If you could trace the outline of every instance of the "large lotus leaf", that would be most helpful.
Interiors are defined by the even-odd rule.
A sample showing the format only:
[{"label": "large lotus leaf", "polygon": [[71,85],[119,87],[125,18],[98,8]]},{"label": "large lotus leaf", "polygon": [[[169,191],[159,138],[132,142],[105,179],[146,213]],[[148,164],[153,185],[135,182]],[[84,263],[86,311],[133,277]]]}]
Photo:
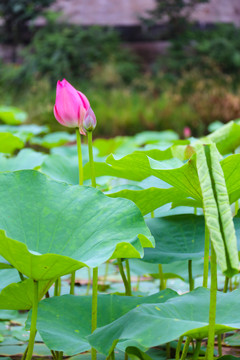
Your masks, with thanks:
[{"label": "large lotus leaf", "polygon": [[6,287],[12,283],[21,281],[20,280],[20,277],[18,272],[16,269],[12,268],[7,268],[9,269],[1,269],[0,272],[0,291],[1,291]]},{"label": "large lotus leaf", "polygon": [[69,184],[75,185],[79,184],[79,176],[78,161],[76,156],[70,158],[58,155],[52,154],[54,155],[49,155],[42,164],[40,168],[40,171],[49,176],[53,179],[65,182]]},{"label": "large lotus leaf", "polygon": [[[39,303],[38,312],[37,328],[41,336],[45,343],[50,349],[63,351],[69,355],[71,355],[91,349],[86,337],[91,334],[91,296],[74,297],[70,295],[65,295],[60,297],[55,297],[43,300]],[[170,298],[178,296],[173,290],[168,289],[148,297],[126,297],[115,295],[98,295],[98,326],[100,327],[109,324],[140,304],[147,303],[161,303],[166,301]]]},{"label": "large lotus leaf", "polygon": [[[182,165],[181,161],[177,159],[172,159],[164,161],[157,161],[149,157],[142,152],[135,152],[117,160],[111,155],[107,158],[106,163],[95,163],[96,176],[102,176],[106,175],[119,177],[137,181],[141,181],[150,176],[154,176],[161,179],[189,196],[201,201],[201,191],[196,168],[195,157],[189,160],[186,164]],[[90,171],[89,164],[86,164],[84,168],[84,176],[86,179],[90,177]]]},{"label": "large lotus leaf", "polygon": [[111,257],[143,257],[143,247],[153,246],[154,240],[151,235],[138,208],[132,202],[125,199],[110,199],[98,190],[89,187],[71,186],[61,182],[55,182],[39,172],[32,170],[25,170],[12,173],[0,173],[0,228],[7,232],[0,231],[0,254],[17,269],[27,276],[36,280],[48,280],[71,272],[85,265],[92,267],[98,266]]},{"label": "large lotus leaf", "polygon": [[171,142],[179,139],[179,137],[177,133],[171,130],[168,130],[159,132],[155,131],[147,131],[139,133],[138,134],[134,136],[134,140],[139,146],[150,143],[163,142]]},{"label": "large lotus leaf", "polygon": [[135,150],[137,146],[133,138],[131,137],[119,136],[114,138],[108,139],[96,139],[93,144],[96,149],[98,149],[98,156],[106,156],[112,154],[110,153],[125,154],[130,153]]},{"label": "large lotus leaf", "polygon": [[24,147],[24,142],[18,137],[10,133],[4,132],[0,132],[0,153],[13,153],[16,149],[20,149]]},{"label": "large lotus leaf", "polygon": [[[28,310],[32,308],[33,301],[34,287],[32,279],[26,279],[23,281],[15,283],[16,279],[12,275],[12,283],[2,289],[1,286],[0,299],[0,309],[19,310]],[[38,297],[40,301],[44,295],[53,283],[53,280],[48,280],[46,281],[40,281],[38,288]],[[15,270],[7,270],[13,272]]]},{"label": "large lotus leaf", "polygon": [[143,261],[159,264],[166,264],[177,261],[184,260],[189,260],[201,257],[204,255],[204,236],[205,230],[204,217],[191,214],[185,214],[173,216],[148,219],[146,222],[154,238],[155,238],[156,246],[153,250],[149,249],[145,249]]},{"label": "large lotus leaf", "polygon": [[60,131],[62,132],[56,132],[48,134],[43,137],[35,137],[30,140],[30,142],[31,144],[40,145],[44,147],[49,149],[55,147],[61,146],[67,143],[71,142],[76,141],[76,134],[70,134],[66,132]]},{"label": "large lotus leaf", "polygon": [[240,144],[240,125],[232,121],[227,124],[221,127],[206,137],[201,139],[204,143],[207,139],[215,143],[218,150],[222,155],[228,154],[233,152]]},{"label": "large lotus leaf", "polygon": [[[89,343],[100,352],[107,355],[118,341],[118,349],[123,350],[128,346],[135,346],[144,351],[148,348],[166,343],[172,341],[182,335],[190,336],[197,339],[202,339],[208,336],[209,310],[210,290],[203,288],[198,288],[187,294],[170,299],[164,303],[144,304],[132,310],[110,324],[96,330],[93,334],[88,337]],[[240,291],[238,290],[226,294],[219,292],[217,295],[216,334],[220,334],[227,331],[240,328],[240,318],[239,309]]]},{"label": "large lotus leaf", "polygon": [[223,169],[224,176],[226,183],[226,185],[228,192],[230,203],[234,202],[240,198],[240,185],[239,181],[240,163],[240,154],[236,154],[227,157],[221,161],[222,171]]},{"label": "large lotus leaf", "polygon": [[19,135],[24,134],[29,136],[30,139],[33,135],[38,135],[40,134],[49,132],[50,129],[46,126],[42,126],[34,124],[27,124],[25,125],[20,125],[16,126],[12,125],[0,125],[0,132],[8,132]]},{"label": "large lotus leaf", "polygon": [[[67,146],[61,146],[54,148],[51,149],[51,154],[60,155],[66,157],[77,157],[77,145],[69,145]],[[82,143],[81,148],[83,161],[86,162],[88,161],[88,146]],[[93,147],[93,153],[94,157],[97,156],[98,152],[98,150]]]},{"label": "large lotus leaf", "polygon": [[12,171],[29,169],[33,169],[41,165],[46,155],[40,152],[37,152],[31,149],[22,149],[17,155],[17,156],[9,158],[2,154],[0,154],[0,172],[8,171]]},{"label": "large lotus leaf", "polygon": [[[187,193],[185,193],[185,197],[183,192],[173,187],[168,189],[164,189],[152,187],[147,189],[139,190],[126,189],[115,192],[107,193],[109,197],[115,198],[119,197],[128,199],[134,202],[138,206],[141,211],[143,215],[145,215],[166,204],[170,203],[174,203],[175,206],[183,205],[186,204],[191,206],[194,200],[190,199],[187,199]],[[194,207],[201,207],[201,201],[199,200],[194,203]]]},{"label": "large lotus leaf", "polygon": [[17,108],[14,107],[0,106],[0,120],[5,123],[8,124],[13,125],[17,125],[22,123],[26,121],[27,117],[27,114],[21,110]]},{"label": "large lotus leaf", "polygon": [[223,172],[219,160],[219,154],[214,143],[206,146],[200,145],[196,147],[197,151],[197,167],[202,191],[203,201],[203,205],[205,216],[205,220],[210,233],[210,237],[217,255],[217,260],[223,273],[230,277],[237,273],[238,273],[238,266],[239,262],[238,258],[237,243],[228,194]]}]

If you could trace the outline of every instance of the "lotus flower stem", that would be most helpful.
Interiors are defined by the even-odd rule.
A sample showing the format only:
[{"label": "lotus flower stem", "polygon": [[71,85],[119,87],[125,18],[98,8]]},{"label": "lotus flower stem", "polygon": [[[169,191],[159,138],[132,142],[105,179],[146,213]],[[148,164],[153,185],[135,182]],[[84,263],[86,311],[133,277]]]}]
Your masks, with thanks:
[{"label": "lotus flower stem", "polygon": [[87,135],[88,133],[88,144],[89,158],[91,174],[91,178],[92,186],[95,187],[96,187],[95,173],[93,157],[92,142],[92,132],[88,132]]},{"label": "lotus flower stem", "polygon": [[[96,266],[94,269],[93,267],[92,294],[92,333],[97,327],[97,305],[98,285],[98,269]],[[88,136],[88,144],[89,160],[90,164],[91,176],[92,187],[96,187],[95,171],[94,166],[93,154],[92,145],[92,133],[93,132],[89,131],[87,132]],[[95,349],[91,347],[91,354],[92,360],[96,360],[97,358],[97,353]]]},{"label": "lotus flower stem", "polygon": [[191,338],[189,337],[188,336],[185,342],[184,348],[182,353],[181,360],[185,360],[187,356],[188,351],[190,342],[191,342]]},{"label": "lotus flower stem", "polygon": [[117,260],[118,261],[118,265],[121,276],[124,284],[125,290],[125,295],[127,296],[131,296],[131,290],[130,290],[128,281],[123,268],[122,261],[119,257]]},{"label": "lotus flower stem", "polygon": [[180,358],[180,353],[183,340],[184,336],[180,336],[178,342],[176,350],[175,359],[175,360],[179,360]]},{"label": "lotus flower stem", "polygon": [[201,340],[197,340],[196,345],[196,347],[193,355],[192,360],[198,360],[199,353],[201,348]]},{"label": "lotus flower stem", "polygon": [[83,166],[82,159],[81,142],[81,138],[80,133],[78,127],[76,130],[77,143],[78,159],[79,175],[79,185],[83,185]]},{"label": "lotus flower stem", "polygon": [[59,277],[55,282],[54,291],[54,296],[58,296],[59,281]]},{"label": "lotus flower stem", "polygon": [[192,291],[194,288],[194,281],[192,273],[192,260],[188,260],[188,267],[189,283],[189,291]]},{"label": "lotus flower stem", "polygon": [[127,277],[129,289],[129,295],[132,296],[131,283],[131,277],[130,268],[129,261],[130,260],[126,259],[126,267]]},{"label": "lotus flower stem", "polygon": [[33,352],[35,339],[36,333],[37,316],[38,308],[38,281],[35,281],[34,279],[34,290],[33,299],[32,314],[31,319],[30,336],[28,345],[28,349],[26,357],[26,360],[31,360]]},{"label": "lotus flower stem", "polygon": [[158,265],[159,271],[159,275],[160,283],[159,287],[160,291],[164,290],[165,288],[165,284],[164,275],[162,267],[162,264],[160,264]]},{"label": "lotus flower stem", "polygon": [[74,271],[71,275],[70,288],[70,294],[73,295],[74,295],[75,280],[75,273]]},{"label": "lotus flower stem", "polygon": [[204,256],[204,264],[203,281],[203,287],[207,288],[208,284],[208,280],[209,264],[209,242],[210,244],[209,237],[209,231],[207,226],[205,223],[205,239]]},{"label": "lotus flower stem", "polygon": [[209,319],[208,343],[206,359],[208,360],[212,360],[214,357],[214,351],[215,329],[216,310],[217,296],[217,269],[216,254],[212,243],[211,246],[211,281],[210,298]]}]

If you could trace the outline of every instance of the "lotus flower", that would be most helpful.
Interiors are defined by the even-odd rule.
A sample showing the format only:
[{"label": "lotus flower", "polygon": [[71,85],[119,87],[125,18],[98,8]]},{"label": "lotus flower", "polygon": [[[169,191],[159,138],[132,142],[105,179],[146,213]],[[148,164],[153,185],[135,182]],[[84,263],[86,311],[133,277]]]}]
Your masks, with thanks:
[{"label": "lotus flower", "polygon": [[94,114],[93,110],[89,107],[84,117],[83,122],[83,127],[86,131],[91,132],[95,129],[97,123],[95,114]]},{"label": "lotus flower", "polygon": [[86,134],[83,128],[83,121],[85,116],[87,112],[90,107],[90,104],[86,96],[82,93],[74,88],[67,80],[63,79],[62,81],[57,81],[56,94],[56,99],[54,107],[54,115],[57,121],[64,126],[72,128],[79,128],[80,134],[86,135]]}]

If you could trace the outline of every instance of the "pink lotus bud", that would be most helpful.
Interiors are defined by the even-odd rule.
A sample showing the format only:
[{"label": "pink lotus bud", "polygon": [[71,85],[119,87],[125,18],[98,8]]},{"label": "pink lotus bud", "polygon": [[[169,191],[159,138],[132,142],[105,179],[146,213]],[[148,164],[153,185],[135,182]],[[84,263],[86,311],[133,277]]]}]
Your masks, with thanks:
[{"label": "pink lotus bud", "polygon": [[95,129],[97,123],[95,114],[94,113],[90,106],[87,111],[83,120],[83,126],[86,131],[91,132]]},{"label": "pink lotus bud", "polygon": [[57,121],[64,126],[72,128],[79,128],[81,134],[86,135],[83,129],[83,120],[87,111],[90,107],[89,101],[84,94],[77,90],[67,81],[65,79],[57,82],[56,95],[56,99],[54,109],[54,115]]},{"label": "pink lotus bud", "polygon": [[191,137],[191,129],[188,127],[184,127],[183,134],[185,138],[187,138]]}]

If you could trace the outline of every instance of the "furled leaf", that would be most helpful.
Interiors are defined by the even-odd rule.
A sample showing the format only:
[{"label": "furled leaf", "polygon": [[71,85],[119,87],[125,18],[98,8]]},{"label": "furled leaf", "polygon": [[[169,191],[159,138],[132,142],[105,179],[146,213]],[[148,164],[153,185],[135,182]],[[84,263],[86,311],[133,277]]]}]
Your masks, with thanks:
[{"label": "furled leaf", "polygon": [[237,273],[238,273],[238,256],[236,236],[232,218],[231,209],[229,203],[229,199],[223,172],[219,160],[219,154],[214,143],[206,146],[200,145],[196,147],[197,151],[197,166],[203,199],[203,207],[205,215],[205,220],[210,232],[210,237],[217,255],[217,260],[221,268],[223,273],[230,277]]},{"label": "furled leaf", "polygon": [[39,172],[31,170],[25,170],[12,173],[0,173],[0,230],[0,254],[17,269],[28,277],[37,280],[48,280],[71,272],[84,266],[96,267],[112,257],[143,257],[143,247],[153,246],[154,241],[138,208],[132,202],[125,199],[110,199],[99,191],[93,188],[81,186],[73,186],[60,182],[55,182]]}]

